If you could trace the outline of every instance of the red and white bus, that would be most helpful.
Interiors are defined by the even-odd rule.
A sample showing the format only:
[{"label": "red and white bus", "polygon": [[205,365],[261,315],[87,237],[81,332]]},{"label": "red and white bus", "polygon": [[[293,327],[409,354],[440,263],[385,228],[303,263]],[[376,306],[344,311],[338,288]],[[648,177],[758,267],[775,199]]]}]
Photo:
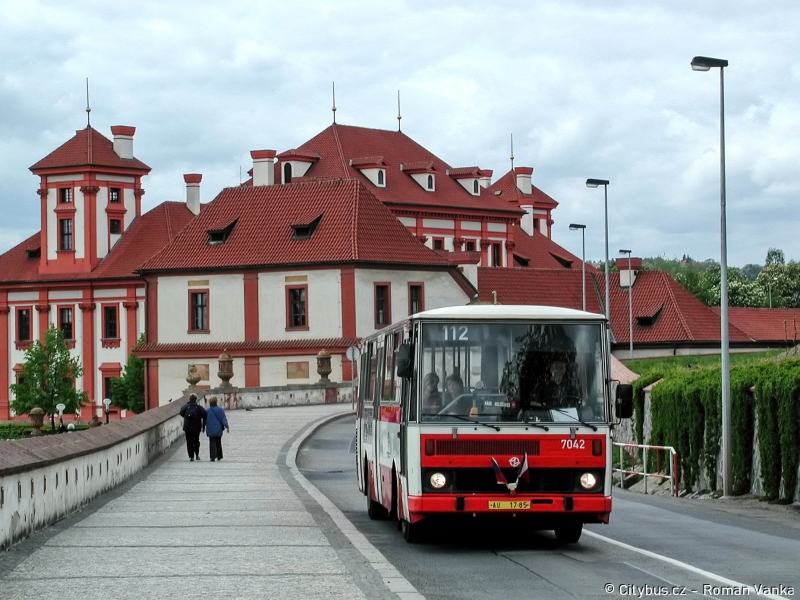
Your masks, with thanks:
[{"label": "red and white bus", "polygon": [[577,543],[584,523],[608,523],[611,510],[611,465],[612,403],[616,418],[629,418],[632,411],[632,386],[617,384],[615,403],[611,397],[612,384],[604,316],[569,309],[535,306],[471,305],[436,309],[418,313],[363,340],[357,412],[357,470],[360,490],[366,495],[369,517],[398,519],[404,536],[410,543],[420,536],[420,521],[443,516],[491,517],[514,515],[537,529],[553,529],[560,543]]}]

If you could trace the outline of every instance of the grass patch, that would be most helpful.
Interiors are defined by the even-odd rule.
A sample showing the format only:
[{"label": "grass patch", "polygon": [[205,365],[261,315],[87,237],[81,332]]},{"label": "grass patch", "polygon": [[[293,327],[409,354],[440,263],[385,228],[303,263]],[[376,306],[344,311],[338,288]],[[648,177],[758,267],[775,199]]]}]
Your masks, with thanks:
[{"label": "grass patch", "polygon": [[[666,372],[677,369],[693,369],[717,367],[721,367],[721,358],[719,354],[711,355],[683,356],[661,357],[646,359],[621,360],[626,367],[639,375],[651,371]],[[765,351],[750,353],[730,353],[731,366],[756,362],[777,356],[784,352],[780,350]]]}]

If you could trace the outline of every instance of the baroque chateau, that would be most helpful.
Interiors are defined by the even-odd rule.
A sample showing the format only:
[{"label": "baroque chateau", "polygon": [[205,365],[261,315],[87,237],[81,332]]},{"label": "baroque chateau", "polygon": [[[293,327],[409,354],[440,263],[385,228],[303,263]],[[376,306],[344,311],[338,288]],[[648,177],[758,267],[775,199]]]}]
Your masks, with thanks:
[{"label": "baroque chateau", "polygon": [[[550,239],[557,202],[533,185],[531,167],[516,167],[493,181],[493,172],[476,166],[451,166],[401,132],[333,124],[305,143],[280,153],[271,149],[253,150],[248,182],[221,190],[212,201],[201,203],[202,174],[185,174],[186,202],[165,202],[142,214],[143,181],[151,169],[134,155],[135,127],[112,126],[112,140],[89,126],[29,168],[38,179],[42,230],[0,256],[0,420],[10,418],[10,385],[19,377],[26,349],[52,325],[58,327],[85,369],[78,383],[97,414],[132,350],[146,362],[146,408],[156,407],[182,395],[189,363],[197,365],[201,387],[217,387],[216,359],[226,348],[233,359],[233,385],[247,388],[316,382],[315,355],[323,348],[332,354],[332,381],[350,381],[354,376],[344,352],[358,340],[395,321],[422,310],[481,301],[582,307],[581,261]],[[636,296],[636,341],[653,352],[674,353],[679,345],[719,345],[718,318],[672,281],[640,271],[636,258],[630,272],[623,262],[612,284],[612,325],[616,347],[627,347],[629,337],[627,286],[641,279],[648,292]],[[587,311],[604,312],[603,282],[596,268],[586,265]],[[731,344],[753,340],[732,327]],[[694,312],[689,320],[680,315],[690,304]]]}]

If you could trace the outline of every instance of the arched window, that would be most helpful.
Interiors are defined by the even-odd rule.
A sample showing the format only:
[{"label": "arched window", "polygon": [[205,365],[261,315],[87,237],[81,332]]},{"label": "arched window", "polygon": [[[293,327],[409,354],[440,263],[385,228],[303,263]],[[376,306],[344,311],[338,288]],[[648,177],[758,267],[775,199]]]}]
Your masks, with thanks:
[{"label": "arched window", "polygon": [[474,180],[473,183],[473,193],[474,195],[478,195],[479,193],[479,182],[476,180]]},{"label": "arched window", "polygon": [[379,169],[377,175],[377,183],[380,187],[385,185],[384,172],[382,169]]},{"label": "arched window", "polygon": [[283,175],[284,183],[291,183],[292,179],[292,166],[290,162],[285,162],[283,169]]},{"label": "arched window", "polygon": [[434,188],[434,182],[433,175],[429,174],[427,178],[427,189],[429,190],[433,190]]}]

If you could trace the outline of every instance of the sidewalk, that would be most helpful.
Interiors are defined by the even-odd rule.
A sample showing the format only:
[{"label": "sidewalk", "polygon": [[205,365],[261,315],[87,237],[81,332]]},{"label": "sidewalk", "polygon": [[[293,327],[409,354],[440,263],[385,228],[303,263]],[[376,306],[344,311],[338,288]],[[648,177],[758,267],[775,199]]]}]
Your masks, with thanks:
[{"label": "sidewalk", "polygon": [[383,583],[381,575],[350,542],[286,465],[286,453],[309,423],[350,410],[350,404],[228,411],[231,432],[223,437],[224,461],[209,463],[207,438],[201,437],[201,461],[189,462],[184,443],[163,462],[129,490],[94,510],[91,506],[67,528],[37,543],[34,537],[21,543],[19,551],[30,555],[3,571],[3,562],[14,558],[0,555],[0,596],[5,599],[35,599],[198,598],[342,598],[398,598]]}]

